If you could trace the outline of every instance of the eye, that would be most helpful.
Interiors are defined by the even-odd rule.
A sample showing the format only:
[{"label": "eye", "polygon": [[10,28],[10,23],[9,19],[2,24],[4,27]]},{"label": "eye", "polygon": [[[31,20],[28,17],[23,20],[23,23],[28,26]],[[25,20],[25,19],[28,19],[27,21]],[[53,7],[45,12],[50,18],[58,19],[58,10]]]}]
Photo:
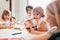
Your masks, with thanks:
[{"label": "eye", "polygon": [[30,27],[25,28],[28,29],[30,29]]},{"label": "eye", "polygon": [[39,15],[39,13],[36,14]]}]

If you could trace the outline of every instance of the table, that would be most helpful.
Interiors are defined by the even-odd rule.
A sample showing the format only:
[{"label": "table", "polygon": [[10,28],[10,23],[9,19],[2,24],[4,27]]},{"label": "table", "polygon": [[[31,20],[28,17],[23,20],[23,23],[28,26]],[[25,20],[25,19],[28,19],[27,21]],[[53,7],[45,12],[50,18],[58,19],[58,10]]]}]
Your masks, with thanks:
[{"label": "table", "polygon": [[[0,29],[0,38],[14,38],[12,39],[17,38],[25,38],[23,39],[27,40],[33,37],[34,35],[28,33],[26,29],[20,30],[13,29],[13,28],[10,29],[6,28],[8,29]],[[11,35],[15,33],[19,33],[21,34]],[[20,33],[21,32],[23,33]]]}]

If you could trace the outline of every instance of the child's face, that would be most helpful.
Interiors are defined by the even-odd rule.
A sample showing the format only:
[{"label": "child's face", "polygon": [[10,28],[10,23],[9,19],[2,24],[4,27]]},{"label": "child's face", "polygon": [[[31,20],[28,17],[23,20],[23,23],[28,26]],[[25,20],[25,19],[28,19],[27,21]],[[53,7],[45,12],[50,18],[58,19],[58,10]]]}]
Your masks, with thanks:
[{"label": "child's face", "polygon": [[9,19],[11,17],[8,15],[4,15],[4,19]]},{"label": "child's face", "polygon": [[26,23],[26,27],[30,27],[31,26],[27,21]]},{"label": "child's face", "polygon": [[27,22],[25,23],[26,27],[32,27],[32,23]]},{"label": "child's face", "polygon": [[25,24],[25,26],[29,33],[30,31],[31,33],[32,24],[27,21]]},{"label": "child's face", "polygon": [[36,11],[33,12],[33,17],[36,19],[40,19],[40,14]]},{"label": "child's face", "polygon": [[50,25],[52,27],[56,25],[57,25],[56,20],[54,17],[48,16],[47,21]]},{"label": "child's face", "polygon": [[32,9],[28,8],[28,15],[31,15],[32,11]]}]

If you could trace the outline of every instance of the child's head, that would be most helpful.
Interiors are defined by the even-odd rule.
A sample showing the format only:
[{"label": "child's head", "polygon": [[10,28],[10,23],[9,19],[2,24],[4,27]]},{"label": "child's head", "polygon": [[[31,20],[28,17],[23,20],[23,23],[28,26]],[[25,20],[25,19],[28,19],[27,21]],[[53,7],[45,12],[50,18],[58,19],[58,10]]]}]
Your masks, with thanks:
[{"label": "child's head", "polygon": [[16,19],[16,18],[12,16],[10,20],[10,21],[14,21],[15,23]]},{"label": "child's head", "polygon": [[8,19],[10,19],[10,14],[8,10],[4,10],[2,14],[2,18],[3,20]]},{"label": "child's head", "polygon": [[31,15],[33,8],[32,6],[26,6],[26,10],[28,15]]},{"label": "child's head", "polygon": [[25,27],[32,27],[33,26],[33,22],[31,20],[27,20],[25,23]]},{"label": "child's head", "polygon": [[33,17],[36,19],[41,19],[39,18],[44,17],[44,13],[42,8],[40,7],[36,7],[35,9],[34,7],[33,13]]},{"label": "child's head", "polygon": [[52,8],[49,8],[49,5],[47,8],[47,21],[50,25],[52,27],[57,25],[56,20],[57,19],[53,16],[55,16],[54,12]]},{"label": "child's head", "polygon": [[12,25],[14,25],[16,22],[16,18],[12,16],[10,19]]},{"label": "child's head", "polygon": [[30,33],[31,31],[32,25],[33,27],[33,22],[31,20],[27,20],[25,23],[25,26],[28,32]]}]

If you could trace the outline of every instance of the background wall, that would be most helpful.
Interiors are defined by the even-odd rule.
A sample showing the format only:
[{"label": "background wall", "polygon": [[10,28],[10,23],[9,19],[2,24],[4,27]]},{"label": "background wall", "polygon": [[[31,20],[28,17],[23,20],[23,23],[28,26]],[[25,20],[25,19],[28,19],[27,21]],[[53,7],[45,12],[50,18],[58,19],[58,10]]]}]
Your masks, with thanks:
[{"label": "background wall", "polygon": [[26,16],[26,13],[25,8],[27,4],[27,0],[12,0],[12,15],[16,17],[16,18],[18,22],[25,14]]}]

